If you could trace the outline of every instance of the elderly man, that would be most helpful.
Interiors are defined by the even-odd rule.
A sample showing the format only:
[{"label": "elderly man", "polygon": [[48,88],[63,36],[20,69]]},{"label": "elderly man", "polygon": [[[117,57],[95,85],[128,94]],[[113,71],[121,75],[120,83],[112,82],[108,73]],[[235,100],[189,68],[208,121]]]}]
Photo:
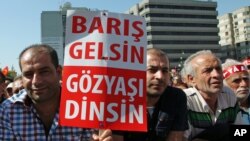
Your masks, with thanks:
[{"label": "elderly man", "polygon": [[221,61],[211,51],[207,50],[202,50],[188,57],[185,63],[185,72],[190,83],[192,87],[184,90],[187,96],[188,119],[190,127],[185,133],[184,137],[188,140],[202,139],[205,140],[228,140],[229,132],[227,129],[229,129],[228,126],[233,123],[241,123],[241,117],[238,113],[239,110],[235,95],[233,93],[229,88],[227,89],[223,88],[223,76],[222,72]]},{"label": "elderly man", "polygon": [[250,99],[249,94],[250,94],[249,90],[250,86],[249,75],[247,71],[247,69],[242,63],[232,59],[227,59],[223,65],[222,63],[224,79],[224,84],[233,90],[236,96],[241,109],[242,118],[243,120],[243,124],[245,124],[250,125]]},{"label": "elderly man", "polygon": [[247,68],[249,75],[250,73],[250,56],[245,57],[242,61],[242,62]]}]

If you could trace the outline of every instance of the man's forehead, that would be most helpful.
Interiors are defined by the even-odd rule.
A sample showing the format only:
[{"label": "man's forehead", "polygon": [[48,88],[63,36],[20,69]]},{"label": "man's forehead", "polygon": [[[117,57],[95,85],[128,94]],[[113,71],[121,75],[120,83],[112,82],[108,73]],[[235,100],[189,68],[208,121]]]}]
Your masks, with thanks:
[{"label": "man's forehead", "polygon": [[159,63],[161,64],[157,63],[148,63],[147,66],[147,68],[157,69],[161,70],[162,69],[169,69],[169,68],[168,64],[164,63]]},{"label": "man's forehead", "polygon": [[229,78],[232,79],[237,79],[242,77],[247,78],[249,78],[249,76],[248,72],[235,72],[235,73],[230,75]]},{"label": "man's forehead", "polygon": [[154,54],[147,54],[147,59],[148,61],[151,60],[157,61],[155,60],[160,61],[168,61],[167,56],[162,56]]},{"label": "man's forehead", "polygon": [[216,56],[208,54],[204,54],[206,55],[200,55],[194,58],[193,61],[193,62],[200,63],[205,63],[203,62],[208,63],[215,62],[219,62],[218,58]]},{"label": "man's forehead", "polygon": [[165,65],[160,65],[148,64],[147,67],[150,68],[157,68],[161,69],[159,68],[164,69],[168,69],[169,67],[168,66],[164,64]]},{"label": "man's forehead", "polygon": [[169,66],[169,65],[168,61],[164,60],[156,59],[150,59],[149,61],[148,59],[147,66],[148,67],[164,67],[165,68]]}]

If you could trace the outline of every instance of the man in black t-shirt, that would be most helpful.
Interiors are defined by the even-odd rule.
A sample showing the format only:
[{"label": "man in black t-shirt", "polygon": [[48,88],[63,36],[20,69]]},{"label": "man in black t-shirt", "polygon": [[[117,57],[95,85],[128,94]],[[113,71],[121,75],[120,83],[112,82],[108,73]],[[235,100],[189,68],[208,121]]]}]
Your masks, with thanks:
[{"label": "man in black t-shirt", "polygon": [[147,49],[147,86],[146,84],[147,90],[147,100],[148,122],[148,132],[124,132],[119,135],[114,135],[114,140],[117,141],[167,141],[165,140],[174,141],[181,141],[185,130],[188,129],[187,114],[187,104],[186,106],[187,101],[185,93],[180,89],[168,86],[170,80],[169,67],[169,60],[166,54],[162,51],[158,49],[154,48]]}]

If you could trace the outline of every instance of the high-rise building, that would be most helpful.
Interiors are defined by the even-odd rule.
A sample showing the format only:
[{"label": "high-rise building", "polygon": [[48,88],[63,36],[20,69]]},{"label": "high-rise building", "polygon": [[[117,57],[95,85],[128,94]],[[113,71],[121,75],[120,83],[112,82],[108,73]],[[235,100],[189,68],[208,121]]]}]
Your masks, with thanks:
[{"label": "high-rise building", "polygon": [[218,31],[219,31],[218,26],[217,28],[218,21],[217,17],[218,13],[216,9],[217,7],[217,3],[210,0],[205,1],[197,0],[142,0],[141,2],[135,5],[128,10],[127,13],[136,15],[140,15],[145,17],[147,25],[147,34],[148,48],[159,48],[166,52],[170,59],[170,64],[172,68],[177,67],[182,67],[183,62],[189,55],[201,50],[205,49],[210,50],[215,53],[219,56],[221,56],[220,51]]},{"label": "high-rise building", "polygon": [[64,47],[63,43],[64,41],[64,37],[63,20],[62,13],[63,15],[64,11],[43,11],[41,15],[41,42],[49,45],[53,47],[57,52],[59,60],[59,62],[62,66],[63,61]]},{"label": "high-rise building", "polygon": [[233,13],[228,13],[218,17],[219,21],[218,28],[219,26],[220,32],[219,30],[219,35],[221,39],[220,42],[219,42],[222,48],[223,52],[222,56],[224,57],[222,58],[228,58],[228,57],[240,60],[246,56],[250,56],[250,6],[246,6],[232,12]]}]

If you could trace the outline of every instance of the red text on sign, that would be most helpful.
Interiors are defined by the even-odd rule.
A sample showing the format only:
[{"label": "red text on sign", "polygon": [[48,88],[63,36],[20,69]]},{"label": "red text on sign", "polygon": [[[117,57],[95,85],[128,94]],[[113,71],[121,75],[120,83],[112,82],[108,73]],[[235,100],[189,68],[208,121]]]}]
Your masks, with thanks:
[{"label": "red text on sign", "polygon": [[[111,44],[110,47],[104,47],[104,43],[102,42],[85,42],[87,43],[80,42],[76,42],[72,44],[69,48],[69,54],[71,58],[76,59],[85,59],[104,60],[118,61],[134,63],[138,62],[139,64],[143,64],[144,52],[144,47],[140,47],[138,48],[135,46],[128,46],[127,41],[126,42],[125,40],[123,45],[116,43]],[[105,56],[104,54],[104,50],[105,48],[109,50],[108,52],[110,52],[110,56]]]},{"label": "red text on sign", "polygon": [[[101,17],[94,17],[91,22],[91,24],[88,28],[87,24],[86,26],[87,20],[84,16],[73,16],[72,19],[72,33],[82,33],[86,32],[88,33],[92,33],[97,30],[99,34],[100,33],[112,34],[128,36],[132,36],[136,39],[133,41],[139,42],[141,37],[145,34],[144,33],[142,26],[142,22],[140,21],[131,21],[132,23],[130,27],[130,22],[127,18],[122,21],[119,19],[111,17],[107,17],[107,21],[106,26],[105,28],[102,20]],[[129,31],[134,31],[133,33],[129,33]],[[123,28],[123,29],[121,28],[122,26]]]}]

